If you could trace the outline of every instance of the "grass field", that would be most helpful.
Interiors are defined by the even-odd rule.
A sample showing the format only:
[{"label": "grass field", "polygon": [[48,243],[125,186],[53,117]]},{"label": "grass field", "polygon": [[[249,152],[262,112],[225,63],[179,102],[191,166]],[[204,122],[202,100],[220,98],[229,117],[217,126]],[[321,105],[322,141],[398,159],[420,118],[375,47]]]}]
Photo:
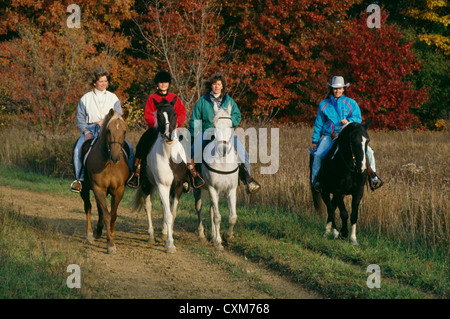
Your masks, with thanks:
[{"label": "grass field", "polygon": [[[377,192],[367,191],[362,203],[357,235],[360,246],[355,248],[347,241],[324,238],[325,214],[314,211],[309,191],[308,150],[311,132],[309,128],[280,128],[280,167],[276,175],[259,175],[260,164],[252,165],[254,175],[263,186],[262,191],[251,197],[245,195],[242,186],[239,190],[238,220],[236,228],[236,238],[230,248],[253,260],[260,261],[291,279],[319,292],[326,297],[335,298],[449,298],[449,231],[449,174],[447,169],[450,152],[448,132],[369,132],[377,163],[377,170],[387,183]],[[70,150],[76,137],[72,136],[47,137],[27,135],[25,144],[19,144],[17,134],[11,130],[2,134],[3,145],[0,150],[0,183],[14,187],[36,188],[36,191],[54,192],[63,196],[70,183]],[[181,201],[176,223],[181,223],[189,231],[195,232],[197,223],[191,196],[184,196]],[[368,289],[366,282],[368,277],[367,267],[372,264],[380,265],[382,279],[381,288]],[[220,264],[220,256],[194,244],[189,248],[214,262]],[[132,145],[136,144],[139,133],[128,135]],[[133,191],[127,190],[124,205],[129,204]],[[3,248],[14,244],[0,238]],[[25,226],[33,231],[40,231],[31,223]],[[42,173],[29,174],[22,171],[29,170]],[[223,203],[220,210],[227,211]],[[11,169],[11,164],[21,169]]]}]

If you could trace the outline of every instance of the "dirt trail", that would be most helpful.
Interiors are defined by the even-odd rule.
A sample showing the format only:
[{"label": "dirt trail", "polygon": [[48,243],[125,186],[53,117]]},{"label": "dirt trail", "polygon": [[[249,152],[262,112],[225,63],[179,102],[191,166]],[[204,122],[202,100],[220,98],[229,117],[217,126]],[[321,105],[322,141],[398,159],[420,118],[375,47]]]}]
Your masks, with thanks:
[{"label": "dirt trail", "polygon": [[[62,233],[69,243],[86,254],[88,260],[82,271],[82,285],[89,290],[100,294],[100,298],[155,298],[172,299],[176,298],[197,299],[255,299],[278,298],[301,299],[322,298],[318,295],[278,275],[261,265],[250,261],[226,248],[220,256],[229,262],[237,264],[244,268],[248,274],[256,274],[260,279],[259,283],[270,289],[261,290],[245,276],[233,277],[218,265],[209,262],[189,249],[190,244],[197,241],[196,235],[183,229],[175,222],[175,244],[177,248],[176,254],[167,254],[164,249],[164,243],[158,242],[152,246],[148,241],[146,216],[144,212],[134,213],[122,203],[119,207],[119,216],[116,223],[115,242],[118,250],[116,255],[106,255],[106,238],[105,234],[93,244],[87,244],[85,229],[86,225],[82,202],[78,195],[64,196],[26,191],[0,186],[1,201],[12,203],[22,214],[39,217],[54,228]],[[161,213],[156,211],[154,226],[157,233],[161,226]],[[97,216],[96,209],[93,209],[92,226],[96,226]]]}]

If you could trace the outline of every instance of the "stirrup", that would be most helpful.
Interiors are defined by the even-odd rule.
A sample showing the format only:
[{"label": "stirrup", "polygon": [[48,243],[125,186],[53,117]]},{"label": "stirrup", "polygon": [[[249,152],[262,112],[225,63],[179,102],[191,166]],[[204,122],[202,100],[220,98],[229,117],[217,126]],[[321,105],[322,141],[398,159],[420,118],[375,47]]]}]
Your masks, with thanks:
[{"label": "stirrup", "polygon": [[257,181],[250,177],[250,179],[247,183],[246,188],[247,193],[250,194],[254,194],[258,192],[261,188],[261,186]]},{"label": "stirrup", "polygon": [[[76,180],[72,182],[70,188],[71,191],[76,193],[80,193],[82,189],[82,185],[81,181],[77,180]],[[75,187],[79,182],[80,187],[79,189]]]},{"label": "stirrup", "polygon": [[[131,176],[130,177],[127,182],[127,186],[131,188],[136,189],[139,187],[140,181],[140,176],[134,172],[133,172]],[[136,183],[132,183],[135,181],[136,181]]]},{"label": "stirrup", "polygon": [[[197,189],[203,187],[205,184],[205,182],[201,176],[196,172],[195,176],[191,171],[192,179],[192,186]],[[198,178],[199,178],[200,182],[200,184],[196,185],[195,183],[195,179]]]},{"label": "stirrup", "polygon": [[[369,176],[369,185],[371,190],[374,191],[379,188],[384,184],[384,182],[376,172],[373,172],[374,176]],[[378,180],[378,182],[374,183],[373,178],[375,178],[375,176]]]}]

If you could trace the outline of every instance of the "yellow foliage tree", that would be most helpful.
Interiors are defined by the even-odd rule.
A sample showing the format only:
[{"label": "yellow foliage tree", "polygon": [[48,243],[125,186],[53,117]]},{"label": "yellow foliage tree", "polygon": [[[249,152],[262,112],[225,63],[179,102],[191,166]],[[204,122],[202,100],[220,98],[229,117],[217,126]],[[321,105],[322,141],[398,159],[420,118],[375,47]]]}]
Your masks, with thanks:
[{"label": "yellow foliage tree", "polygon": [[[436,24],[440,24],[447,28],[450,20],[450,15],[446,14],[448,11],[448,0],[423,0],[420,4],[413,7],[407,7],[404,11],[404,15],[419,21],[431,22]],[[428,45],[433,45],[442,50],[445,55],[450,55],[450,37],[440,33],[429,33],[425,34],[421,33],[418,36],[419,40],[423,41]]]}]

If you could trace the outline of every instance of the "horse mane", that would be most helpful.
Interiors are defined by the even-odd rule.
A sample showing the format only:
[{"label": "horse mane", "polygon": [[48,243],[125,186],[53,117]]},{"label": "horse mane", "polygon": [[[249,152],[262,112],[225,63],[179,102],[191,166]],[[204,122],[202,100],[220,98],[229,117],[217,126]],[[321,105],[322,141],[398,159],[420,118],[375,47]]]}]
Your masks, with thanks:
[{"label": "horse mane", "polygon": [[104,137],[104,135],[108,128],[111,121],[118,119],[124,121],[122,117],[118,112],[113,109],[110,109],[110,110],[106,116],[104,117],[102,125],[100,131],[100,136],[102,140]]}]

